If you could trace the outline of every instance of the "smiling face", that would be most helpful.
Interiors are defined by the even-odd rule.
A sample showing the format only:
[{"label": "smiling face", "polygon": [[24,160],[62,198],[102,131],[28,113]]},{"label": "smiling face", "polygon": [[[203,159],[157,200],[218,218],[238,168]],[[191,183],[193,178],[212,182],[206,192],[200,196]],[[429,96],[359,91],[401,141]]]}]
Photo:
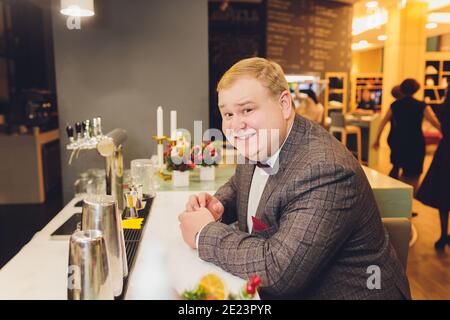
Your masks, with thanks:
[{"label": "smiling face", "polygon": [[[242,76],[232,83],[232,85],[219,91],[218,98],[220,111],[223,119],[222,128],[228,140],[238,151],[243,156],[253,161],[264,161],[278,150],[272,146],[281,146],[287,135],[288,129],[294,118],[290,93],[286,90],[281,93],[279,97],[274,97],[273,93],[265,87],[256,78],[249,76]],[[271,143],[272,139],[277,140],[275,144]],[[265,139],[265,132],[267,132],[267,139]]]}]

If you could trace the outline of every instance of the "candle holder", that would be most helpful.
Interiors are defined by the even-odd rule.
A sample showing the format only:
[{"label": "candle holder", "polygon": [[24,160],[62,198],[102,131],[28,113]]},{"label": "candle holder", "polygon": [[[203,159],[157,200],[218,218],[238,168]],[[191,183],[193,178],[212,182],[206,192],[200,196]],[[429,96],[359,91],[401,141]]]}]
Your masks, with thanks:
[{"label": "candle holder", "polygon": [[171,147],[175,147],[177,144],[177,140],[175,139],[169,139],[171,138],[167,139],[167,140],[169,143]]},{"label": "candle holder", "polygon": [[152,137],[157,143],[157,148],[158,166],[158,170],[161,172],[164,168],[164,145],[163,147],[164,142],[169,138],[166,136],[159,136],[155,135]]},{"label": "candle holder", "polygon": [[165,143],[163,142],[168,140],[171,141],[169,138],[169,137],[162,135],[164,136],[160,136],[154,135],[151,137],[156,141],[158,145],[163,145],[161,144]]}]

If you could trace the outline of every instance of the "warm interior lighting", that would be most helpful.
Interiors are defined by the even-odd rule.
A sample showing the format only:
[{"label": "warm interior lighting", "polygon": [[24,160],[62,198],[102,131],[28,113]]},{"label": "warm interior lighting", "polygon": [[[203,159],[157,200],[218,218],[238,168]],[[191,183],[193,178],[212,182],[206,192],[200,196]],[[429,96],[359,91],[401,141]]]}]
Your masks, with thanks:
[{"label": "warm interior lighting", "polygon": [[428,6],[428,10],[431,11],[437,10],[450,5],[450,0],[430,0]]},{"label": "warm interior lighting", "polygon": [[286,75],[285,77],[288,83],[289,82],[302,82],[313,81],[317,78],[311,75]]},{"label": "warm interior lighting", "polygon": [[92,16],[95,14],[94,11],[94,0],[61,0],[61,8],[60,12],[65,15],[72,16],[81,17]]},{"label": "warm interior lighting", "polygon": [[450,22],[450,12],[435,12],[437,13],[433,13],[429,14],[428,18],[428,22],[432,23],[432,22],[436,23],[449,24]]},{"label": "warm interior lighting", "polygon": [[388,35],[380,35],[376,38],[380,41],[386,41],[388,37],[386,36]]},{"label": "warm interior lighting", "polygon": [[378,1],[369,1],[366,3],[366,7],[369,9],[373,9],[378,7]]},{"label": "warm interior lighting", "polygon": [[352,50],[359,50],[364,49],[369,47],[369,44],[367,40],[362,40],[357,43],[352,44]]},{"label": "warm interior lighting", "polygon": [[363,33],[369,30],[377,28],[387,23],[388,17],[388,12],[384,9],[380,9],[378,12],[368,16],[356,18],[353,19],[352,30],[352,35],[358,35]]},{"label": "warm interior lighting", "polygon": [[425,73],[427,75],[434,75],[438,74],[438,70],[432,65],[428,65],[426,68]]},{"label": "warm interior lighting", "polygon": [[433,29],[437,28],[438,24],[437,26],[437,23],[433,22],[428,22],[430,23],[427,23],[425,27],[427,28],[425,29]]}]

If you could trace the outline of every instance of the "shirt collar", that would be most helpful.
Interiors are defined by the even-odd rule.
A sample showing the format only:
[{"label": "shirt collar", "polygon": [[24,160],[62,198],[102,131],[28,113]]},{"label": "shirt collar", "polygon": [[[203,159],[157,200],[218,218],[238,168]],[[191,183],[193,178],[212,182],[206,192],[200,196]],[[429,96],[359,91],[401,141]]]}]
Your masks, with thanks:
[{"label": "shirt collar", "polygon": [[292,129],[294,122],[293,120],[292,124],[291,124],[285,139],[279,149],[271,156],[268,159],[268,160],[264,162],[267,164],[273,169],[278,160],[279,154],[285,143]]}]

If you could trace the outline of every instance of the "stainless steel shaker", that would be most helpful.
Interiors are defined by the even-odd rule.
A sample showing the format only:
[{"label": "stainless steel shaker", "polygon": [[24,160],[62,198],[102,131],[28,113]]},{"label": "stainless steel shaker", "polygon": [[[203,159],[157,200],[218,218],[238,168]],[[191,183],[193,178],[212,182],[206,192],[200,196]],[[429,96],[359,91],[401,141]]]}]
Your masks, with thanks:
[{"label": "stainless steel shaker", "polygon": [[118,296],[122,293],[123,285],[123,278],[128,275],[128,271],[126,254],[124,236],[121,215],[118,210],[116,201],[112,195],[90,195],[84,199],[82,213],[82,230],[100,230],[104,236],[108,252],[108,256],[112,274],[112,280],[114,292],[114,296]]},{"label": "stainless steel shaker", "polygon": [[67,290],[69,300],[110,300],[114,299],[114,295],[112,283],[112,277],[108,257],[107,247],[102,233],[97,230],[88,230],[84,231],[77,231],[71,236],[70,241],[69,261]]}]

